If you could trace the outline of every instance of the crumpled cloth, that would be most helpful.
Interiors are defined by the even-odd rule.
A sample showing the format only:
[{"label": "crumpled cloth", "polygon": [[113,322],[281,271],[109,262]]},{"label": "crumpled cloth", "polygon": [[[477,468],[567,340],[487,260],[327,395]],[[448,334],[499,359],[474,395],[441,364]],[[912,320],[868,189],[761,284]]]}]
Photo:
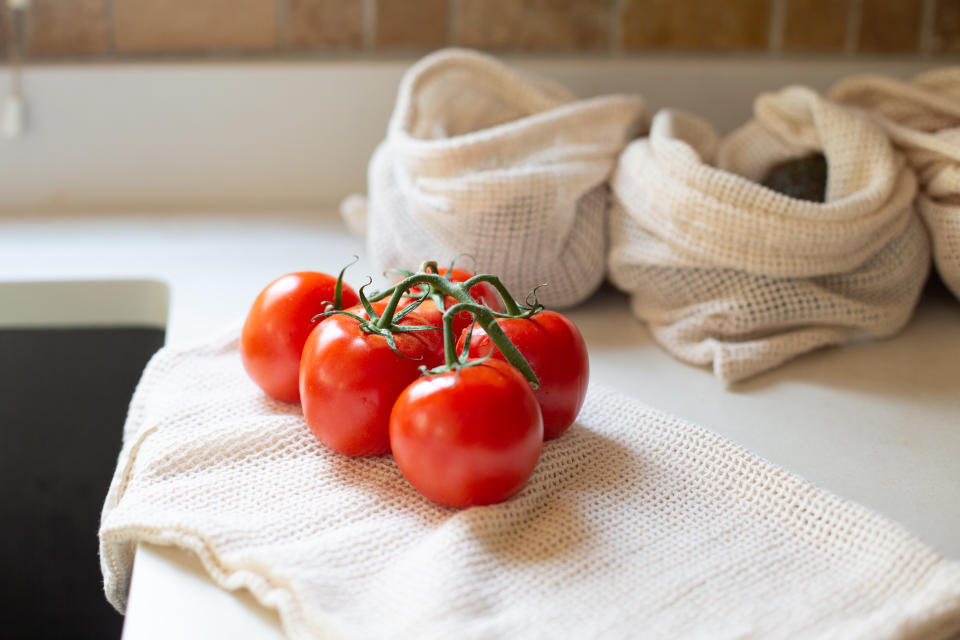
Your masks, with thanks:
[{"label": "crumpled cloth", "polygon": [[[618,288],[630,294],[633,312],[648,325],[656,341],[680,360],[699,365],[711,365],[717,378],[730,383],[761,373],[805,352],[868,337],[888,337],[900,331],[911,317],[930,269],[930,250],[927,235],[913,205],[918,181],[882,130],[866,116],[830,102],[809,89],[798,86],[759,96],[754,105],[755,118],[723,139],[702,118],[668,109],[655,115],[649,137],[633,141],[622,154],[611,182],[609,277]],[[825,203],[790,198],[759,184],[771,166],[821,150],[829,164]]]},{"label": "crumpled cloth", "polygon": [[116,471],[103,512],[100,549],[106,596],[123,612],[136,544],[143,542],[180,547],[195,552],[213,579],[225,589],[248,588],[261,603],[276,610],[290,638],[778,638],[943,638],[960,629],[960,563],[944,560],[898,525],[823,490],[696,425],[673,418],[609,390],[592,387],[579,420],[562,438],[545,443],[540,463],[526,487],[507,503],[458,511],[431,503],[407,485],[390,456],[352,460],[326,449],[309,433],[298,407],[268,400],[245,376],[238,356],[237,331],[197,346],[161,349],[148,365],[133,398]]},{"label": "crumpled cloth", "polygon": [[448,49],[427,55],[404,74],[386,137],[371,158],[368,175],[369,194],[365,210],[354,201],[342,210],[352,229],[366,228],[369,257],[379,269],[414,269],[424,260],[437,260],[443,265],[465,253],[471,271],[498,274],[509,289],[521,298],[540,284],[550,285],[538,291],[541,302],[552,308],[572,306],[588,298],[603,282],[605,247],[604,227],[609,204],[606,183],[621,149],[647,125],[643,100],[634,96],[614,95],[578,100],[568,90],[547,80],[520,74],[491,56],[468,50]]},{"label": "crumpled cloth", "polygon": [[934,262],[942,279],[955,296],[960,300],[960,65],[926,72],[907,82],[883,76],[869,75],[848,77],[831,87],[830,96],[837,101],[863,109],[875,117],[917,173],[920,184],[917,207],[929,229],[932,240]]}]

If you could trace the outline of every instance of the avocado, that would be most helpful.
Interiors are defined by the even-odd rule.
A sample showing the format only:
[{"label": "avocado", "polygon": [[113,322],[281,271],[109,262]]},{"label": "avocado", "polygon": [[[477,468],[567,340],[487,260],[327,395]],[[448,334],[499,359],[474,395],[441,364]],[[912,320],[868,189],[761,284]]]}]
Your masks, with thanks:
[{"label": "avocado", "polygon": [[824,203],[827,180],[827,162],[825,156],[821,153],[815,153],[799,158],[785,161],[777,164],[770,168],[762,182],[763,186],[793,198]]}]

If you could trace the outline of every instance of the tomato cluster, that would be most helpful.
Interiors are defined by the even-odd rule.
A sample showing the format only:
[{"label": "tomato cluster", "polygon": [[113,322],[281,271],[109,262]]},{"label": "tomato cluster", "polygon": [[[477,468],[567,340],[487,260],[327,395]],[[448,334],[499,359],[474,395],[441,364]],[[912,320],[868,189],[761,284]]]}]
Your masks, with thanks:
[{"label": "tomato cluster", "polygon": [[343,284],[342,279],[313,271],[285,275],[267,286],[255,300],[243,328],[240,349],[243,365],[252,379],[271,397],[286,402],[301,402],[308,429],[326,446],[349,457],[392,454],[405,478],[422,494],[440,504],[461,508],[504,501],[521,489],[536,467],[543,440],[559,437],[575,420],[585,397],[589,368],[585,344],[575,325],[561,314],[533,305],[519,305],[494,275],[476,275],[461,269],[440,269],[428,262],[422,270],[369,297]]}]

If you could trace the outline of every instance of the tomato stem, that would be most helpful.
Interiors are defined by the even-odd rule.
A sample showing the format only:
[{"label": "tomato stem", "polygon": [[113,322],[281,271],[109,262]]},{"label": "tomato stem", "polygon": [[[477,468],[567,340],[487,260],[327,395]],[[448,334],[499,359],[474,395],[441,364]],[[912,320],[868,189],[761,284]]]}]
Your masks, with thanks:
[{"label": "tomato stem", "polygon": [[455,348],[456,338],[453,331],[453,320],[458,313],[466,311],[472,314],[477,322],[484,330],[494,344],[501,352],[509,363],[519,370],[528,380],[534,390],[538,389],[540,385],[539,380],[527,361],[497,323],[494,314],[486,307],[473,302],[468,303],[464,302],[453,305],[445,311],[443,316],[444,330],[444,340],[445,368],[450,369],[462,366]]},{"label": "tomato stem", "polygon": [[490,274],[478,274],[465,281],[462,286],[469,291],[475,285],[481,283],[488,283],[496,289],[504,303],[506,310],[506,315],[511,317],[520,316],[523,312],[519,306],[498,276]]},{"label": "tomato stem", "polygon": [[[385,329],[390,327],[393,323],[395,314],[400,301],[405,293],[405,289],[397,287],[393,293],[379,318],[375,322],[378,329]],[[406,278],[403,282],[411,279]],[[371,317],[371,322],[375,319]]]},{"label": "tomato stem", "polygon": [[[461,312],[470,312],[508,362],[523,373],[534,389],[539,388],[539,381],[526,359],[504,333],[496,321],[497,317],[512,318],[528,318],[543,309],[536,301],[530,306],[522,306],[515,301],[498,277],[490,274],[477,275],[462,283],[452,282],[449,278],[438,274],[435,261],[427,261],[422,264],[420,272],[405,278],[385,291],[374,295],[372,299],[383,299],[390,293],[389,301],[378,318],[372,312],[372,307],[367,309],[372,330],[377,333],[389,332],[397,329],[395,322],[404,316],[429,295],[438,302],[438,309],[442,309],[443,297],[454,298],[457,302],[443,311],[443,321],[445,365],[439,369],[451,370],[467,365],[461,362],[456,351],[457,337],[453,329],[454,317]],[[496,312],[475,301],[469,293],[471,288],[480,283],[488,283],[496,289],[503,300],[506,308],[506,313]],[[404,296],[409,296],[408,292],[420,285],[426,285],[430,288],[416,301],[398,313],[397,309]],[[360,298],[365,307],[370,306],[360,287]]]},{"label": "tomato stem", "polygon": [[377,323],[378,328],[383,329],[388,327],[392,324],[394,315],[401,300],[408,290],[420,284],[427,284],[435,291],[443,295],[452,297],[461,302],[474,302],[467,290],[458,283],[453,282],[435,273],[417,273],[401,281],[392,287],[393,291],[389,301]]},{"label": "tomato stem", "polygon": [[[460,363],[459,355],[456,350],[456,338],[454,334],[453,325],[456,313],[443,312],[443,339],[445,366],[452,368]],[[462,304],[453,305],[453,307],[462,308]]]},{"label": "tomato stem", "polygon": [[438,273],[438,266],[437,261],[433,260],[423,261],[418,271],[426,273]]}]

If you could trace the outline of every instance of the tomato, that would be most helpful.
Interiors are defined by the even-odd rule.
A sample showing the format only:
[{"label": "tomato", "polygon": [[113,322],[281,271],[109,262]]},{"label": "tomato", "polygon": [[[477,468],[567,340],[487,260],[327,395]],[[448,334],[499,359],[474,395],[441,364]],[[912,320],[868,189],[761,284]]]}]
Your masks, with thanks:
[{"label": "tomato", "polygon": [[539,407],[527,381],[515,368],[503,362],[492,360],[439,375],[421,377],[407,387],[395,402],[390,418],[390,441],[394,457],[405,478],[426,497],[441,504],[459,508],[496,503],[508,499],[523,487],[536,466],[542,446],[542,421]]},{"label": "tomato", "polygon": [[[322,273],[306,271],[288,274],[270,283],[256,298],[248,314],[241,333],[240,352],[244,368],[256,384],[270,396],[278,400],[294,403],[299,401],[299,387],[298,380],[301,354],[307,337],[317,324],[311,319],[325,310],[325,303],[334,301],[337,277]],[[352,306],[359,302],[357,295],[348,285],[342,285],[342,304]]]},{"label": "tomato", "polygon": [[[419,366],[435,367],[442,363],[442,332],[438,330],[394,333],[395,346],[406,358],[393,351],[384,336],[363,332],[357,319],[344,315],[336,314],[329,317],[311,333],[304,346],[300,370],[300,396],[306,421],[313,434],[331,449],[350,456],[368,456],[384,454],[389,451],[389,415],[397,396],[420,375]],[[400,321],[400,325],[422,325],[427,323],[413,311]],[[347,310],[361,317],[368,318],[361,306]],[[386,305],[385,300],[372,305],[379,314]]]},{"label": "tomato", "polygon": [[[503,311],[503,307],[495,287],[488,283],[482,282],[471,287],[470,294],[475,301],[486,306],[495,311]],[[442,327],[442,311],[438,309],[434,301],[428,298],[421,303],[417,311],[430,325]],[[461,332],[471,324],[473,317],[469,312],[463,311],[456,315],[453,322],[454,335],[459,336]],[[467,270],[455,268],[450,273],[450,281],[455,282],[465,282],[475,275]],[[402,308],[415,302],[417,298],[403,298],[397,307]],[[459,302],[454,298],[446,295],[444,299],[445,309]],[[448,272],[448,268],[439,268],[437,274],[443,276]],[[417,290],[412,290],[411,295],[417,295]]]},{"label": "tomato", "polygon": [[[514,318],[498,318],[497,323],[527,361],[540,381],[540,387],[534,392],[542,411],[545,439],[549,440],[560,436],[575,420],[584,402],[589,378],[589,364],[586,346],[578,329],[568,318],[554,311],[544,310],[528,319]],[[481,327],[476,326],[472,332],[469,355],[472,359],[488,355],[494,345]],[[463,331],[458,343],[458,353],[462,350],[467,332]],[[491,357],[504,360],[503,356],[497,348]]]}]

